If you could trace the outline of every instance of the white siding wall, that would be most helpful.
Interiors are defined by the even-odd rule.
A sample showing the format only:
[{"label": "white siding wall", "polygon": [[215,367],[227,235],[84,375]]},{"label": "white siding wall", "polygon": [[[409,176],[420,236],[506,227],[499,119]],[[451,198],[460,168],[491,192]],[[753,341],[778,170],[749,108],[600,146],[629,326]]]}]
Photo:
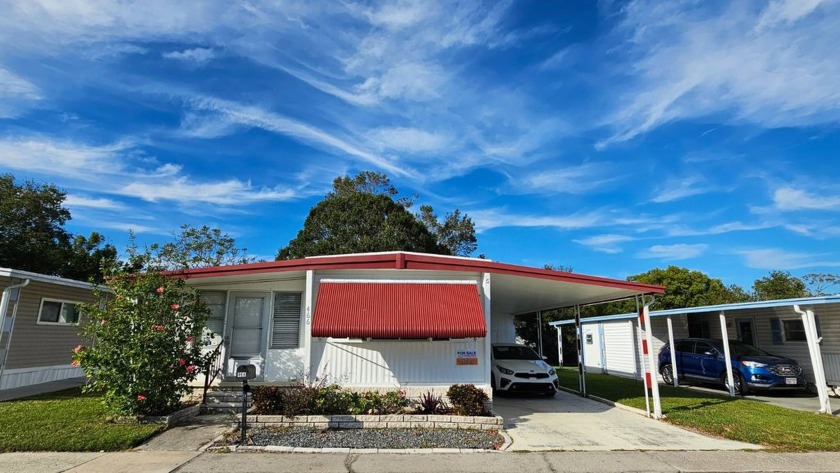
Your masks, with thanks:
[{"label": "white siding wall", "polygon": [[[386,388],[420,386],[424,387],[445,386],[456,383],[484,384],[484,374],[486,369],[484,343],[481,339],[442,341],[382,341],[344,342],[333,340],[315,339],[313,343],[313,365],[317,367],[317,376],[351,387],[368,388]],[[459,350],[475,350],[478,358],[478,365],[456,365],[456,355]]]},{"label": "white siding wall", "polygon": [[[602,367],[600,351],[601,343],[599,335],[599,323],[582,324],[582,343],[584,358],[584,364],[587,370],[596,373],[602,373]],[[588,338],[591,337],[592,343],[587,343]]]},{"label": "white siding wall", "polygon": [[[509,314],[502,314],[492,313],[492,319],[490,331],[491,341],[494,343],[516,343],[516,334],[514,322],[514,316]],[[543,336],[548,336],[551,334],[547,333]]]},{"label": "white siding wall", "polygon": [[603,341],[606,358],[606,373],[616,375],[636,378],[640,377],[639,372],[638,361],[635,356],[636,338],[636,334],[634,320],[603,322]]}]

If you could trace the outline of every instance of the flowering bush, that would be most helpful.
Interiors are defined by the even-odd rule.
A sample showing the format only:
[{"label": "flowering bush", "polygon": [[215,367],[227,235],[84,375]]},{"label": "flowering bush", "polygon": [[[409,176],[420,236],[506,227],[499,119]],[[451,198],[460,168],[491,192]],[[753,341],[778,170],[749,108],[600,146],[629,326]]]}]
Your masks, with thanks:
[{"label": "flowering bush", "polygon": [[207,310],[199,300],[195,292],[185,287],[184,281],[155,270],[132,274],[118,270],[111,273],[106,281],[110,291],[98,290],[100,303],[85,305],[83,315],[87,321],[83,329],[88,340],[95,341],[90,347],[75,347],[72,362],[81,366],[90,380],[85,389],[103,392],[105,405],[115,415],[157,415],[169,413],[180,408],[180,398],[190,390],[189,384],[208,360],[202,350],[205,341],[204,332]]}]

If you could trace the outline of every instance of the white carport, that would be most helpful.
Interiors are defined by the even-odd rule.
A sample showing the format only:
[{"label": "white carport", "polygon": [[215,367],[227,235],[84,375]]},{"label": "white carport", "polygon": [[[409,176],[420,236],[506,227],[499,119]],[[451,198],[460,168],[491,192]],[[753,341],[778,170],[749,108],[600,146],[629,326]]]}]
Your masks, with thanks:
[{"label": "white carport", "polygon": [[[676,332],[678,337],[720,338],[723,344],[727,370],[727,378],[730,396],[734,396],[734,382],[729,345],[729,340],[736,339],[767,349],[777,354],[795,358],[807,369],[819,396],[819,413],[832,413],[826,385],[840,385],[840,295],[754,302],[655,311],[650,312],[651,324],[657,332],[654,337],[654,344],[650,346],[650,353],[657,351],[666,342],[673,346]],[[588,318],[581,321],[584,326],[634,320],[637,314],[620,315]],[[571,320],[550,322],[559,331],[562,326],[576,323]],[[678,384],[678,373],[674,371],[674,385]],[[639,357],[638,348],[633,350],[634,356]],[[672,350],[672,366],[676,366]],[[803,357],[807,357],[807,364],[802,364]],[[821,325],[817,313],[823,316]],[[611,347],[601,347],[610,352]],[[602,363],[602,371],[607,367]],[[599,342],[605,344],[602,337]]]}]

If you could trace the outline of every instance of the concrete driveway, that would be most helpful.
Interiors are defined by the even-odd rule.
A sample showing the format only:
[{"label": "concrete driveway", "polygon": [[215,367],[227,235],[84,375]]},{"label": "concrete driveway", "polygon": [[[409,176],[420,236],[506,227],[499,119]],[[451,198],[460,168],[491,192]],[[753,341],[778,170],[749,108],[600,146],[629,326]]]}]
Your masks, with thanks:
[{"label": "concrete driveway", "polygon": [[505,419],[505,429],[514,442],[507,450],[569,450],[584,451],[627,450],[741,450],[762,448],[757,445],[710,437],[693,432],[625,410],[561,391],[552,399],[522,396],[510,397],[494,396],[494,412]]}]

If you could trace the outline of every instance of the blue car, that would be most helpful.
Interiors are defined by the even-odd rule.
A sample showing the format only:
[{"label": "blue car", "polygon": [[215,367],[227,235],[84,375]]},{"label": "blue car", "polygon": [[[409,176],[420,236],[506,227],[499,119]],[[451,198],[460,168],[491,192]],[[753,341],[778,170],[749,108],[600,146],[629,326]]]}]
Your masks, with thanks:
[{"label": "blue car", "polygon": [[[802,390],[806,388],[806,382],[802,369],[795,360],[770,354],[754,346],[735,340],[729,341],[735,393],[743,395],[753,390],[797,389]],[[698,338],[688,338],[675,341],[676,349],[675,353],[676,369],[679,380],[721,384],[728,388],[723,345],[721,340]],[[673,384],[674,368],[672,364],[669,344],[665,343],[658,355],[659,371],[665,383]]]}]

